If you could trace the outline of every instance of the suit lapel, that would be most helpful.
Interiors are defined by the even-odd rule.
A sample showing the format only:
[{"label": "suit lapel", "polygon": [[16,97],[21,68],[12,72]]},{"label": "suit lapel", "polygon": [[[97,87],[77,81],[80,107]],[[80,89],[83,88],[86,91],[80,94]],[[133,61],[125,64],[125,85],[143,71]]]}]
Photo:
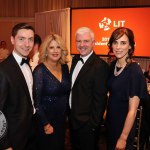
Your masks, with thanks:
[{"label": "suit lapel", "polygon": [[24,76],[18,64],[13,56],[14,55],[10,55],[10,65],[12,66],[11,70],[12,68],[13,75],[14,73],[16,78],[17,78],[19,82],[22,86],[26,94],[29,98],[30,100],[30,96],[27,84]]},{"label": "suit lapel", "polygon": [[[88,59],[83,66],[80,71],[75,81],[73,86],[78,83],[81,77],[84,76],[91,67],[93,63],[95,57],[95,53],[93,53]],[[74,67],[73,70],[75,67],[74,65]],[[77,62],[76,61],[76,63],[77,63]],[[76,64],[75,63],[75,65],[76,65]]]},{"label": "suit lapel", "polygon": [[73,72],[73,71],[78,61],[78,58],[81,56],[79,55],[75,55],[73,58],[71,67],[70,71],[71,77]]}]

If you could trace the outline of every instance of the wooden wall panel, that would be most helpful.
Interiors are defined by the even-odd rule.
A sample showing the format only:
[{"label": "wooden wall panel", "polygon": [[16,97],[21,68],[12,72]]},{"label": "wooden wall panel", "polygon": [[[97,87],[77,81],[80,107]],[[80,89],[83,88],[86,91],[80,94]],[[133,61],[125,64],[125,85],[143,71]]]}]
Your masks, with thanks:
[{"label": "wooden wall panel", "polygon": [[148,0],[131,0],[133,1],[129,0],[72,0],[71,6],[73,7],[71,8],[84,7],[121,7],[136,6],[147,6],[149,5],[150,7],[150,1]]},{"label": "wooden wall panel", "polygon": [[70,7],[70,0],[0,0],[0,17],[34,17],[36,12],[41,12],[45,11],[61,9]]},{"label": "wooden wall panel", "polygon": [[67,8],[75,8],[94,7],[121,7],[140,6],[149,6],[150,8],[150,0],[0,0],[0,41],[2,40],[6,40],[10,49],[12,48],[10,41],[10,33],[12,26],[16,23],[21,22],[19,21],[27,22],[31,23],[34,27],[34,21],[35,13],[40,12],[55,10]]},{"label": "wooden wall panel", "polygon": [[81,7],[81,8],[86,7],[120,7],[139,6],[150,6],[150,0],[109,0],[0,0],[0,17],[34,17],[36,12],[42,12],[46,11],[62,9],[72,7],[72,8],[76,8]]}]

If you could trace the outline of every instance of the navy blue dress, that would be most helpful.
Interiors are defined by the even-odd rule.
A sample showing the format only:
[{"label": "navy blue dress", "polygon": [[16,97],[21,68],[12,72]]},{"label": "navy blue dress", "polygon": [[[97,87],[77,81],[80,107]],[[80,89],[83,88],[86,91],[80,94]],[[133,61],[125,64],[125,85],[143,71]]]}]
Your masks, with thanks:
[{"label": "navy blue dress", "polygon": [[[127,114],[128,113],[129,101],[129,97],[137,96],[141,99],[143,99],[147,96],[146,83],[143,73],[139,65],[135,62],[132,63],[125,67],[123,71],[117,76],[114,75],[114,70],[116,61],[115,61],[111,63],[110,71],[110,75],[108,80],[109,94],[108,105],[107,109],[106,122],[107,131],[108,135],[107,134],[108,142],[108,150],[115,150],[116,143],[122,132]],[[135,132],[135,123],[128,137],[127,141],[127,145],[126,149],[128,150],[132,149],[132,143],[134,138]]]},{"label": "navy blue dress", "polygon": [[[68,66],[66,64],[62,66],[62,81],[60,82],[46,67],[43,63],[40,63],[35,69],[33,73],[34,84],[33,88],[33,92],[35,103],[36,113],[39,119],[39,149],[42,150],[62,150],[64,149],[65,135],[65,130],[67,111],[67,105],[69,97],[70,87],[70,82]],[[54,129],[54,133],[52,134],[46,135],[44,132],[44,125],[48,124],[49,123],[52,125]]]}]

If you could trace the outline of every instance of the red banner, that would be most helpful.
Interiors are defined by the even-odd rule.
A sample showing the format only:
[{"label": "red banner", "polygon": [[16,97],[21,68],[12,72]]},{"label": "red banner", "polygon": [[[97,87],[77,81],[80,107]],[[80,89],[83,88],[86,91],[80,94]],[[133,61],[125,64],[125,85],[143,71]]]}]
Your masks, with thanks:
[{"label": "red banner", "polygon": [[71,52],[72,54],[76,54],[78,53],[76,49],[75,42],[75,31],[80,27],[86,26],[92,29],[95,34],[95,45],[94,49],[97,54],[100,55],[107,55],[108,51],[107,43],[112,32],[118,27],[127,27],[134,31],[136,45],[135,47],[135,51],[134,55],[136,56],[145,57],[150,57],[150,50],[149,46],[150,42],[150,21],[149,17],[150,13],[150,8],[146,7],[142,7],[144,8],[105,8],[85,9],[72,9],[71,16]]}]

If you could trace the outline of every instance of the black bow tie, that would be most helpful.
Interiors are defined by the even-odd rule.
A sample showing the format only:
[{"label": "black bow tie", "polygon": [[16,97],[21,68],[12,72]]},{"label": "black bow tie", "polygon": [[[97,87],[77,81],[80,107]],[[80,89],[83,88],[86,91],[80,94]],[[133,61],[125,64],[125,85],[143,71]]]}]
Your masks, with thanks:
[{"label": "black bow tie", "polygon": [[22,60],[20,64],[21,66],[25,63],[29,65],[29,59],[22,58]]},{"label": "black bow tie", "polygon": [[83,58],[79,57],[78,60],[79,61],[83,62],[81,63],[84,64],[84,62]]}]

